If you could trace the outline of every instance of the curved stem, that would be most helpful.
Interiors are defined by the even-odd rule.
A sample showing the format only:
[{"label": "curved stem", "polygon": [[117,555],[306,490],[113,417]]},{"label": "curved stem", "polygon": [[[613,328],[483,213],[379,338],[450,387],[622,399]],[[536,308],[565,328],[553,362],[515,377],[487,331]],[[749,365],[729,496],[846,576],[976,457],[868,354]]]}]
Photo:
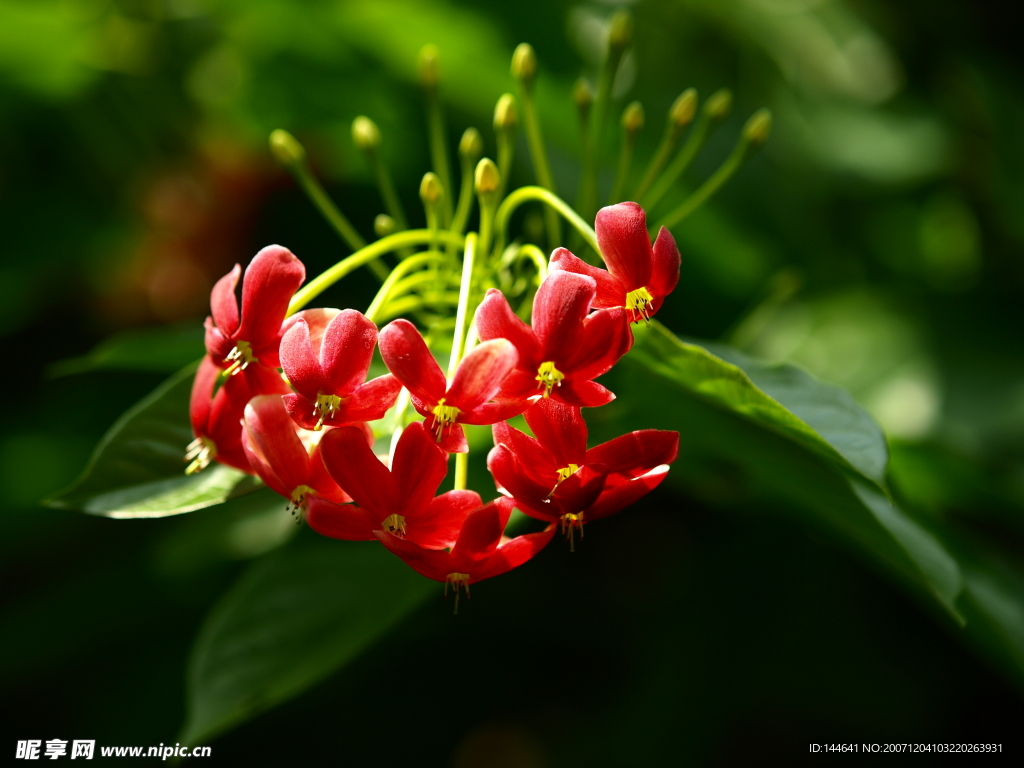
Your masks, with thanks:
[{"label": "curved stem", "polygon": [[497,249],[500,253],[504,248],[509,221],[512,213],[519,205],[532,200],[543,202],[567,220],[596,252],[600,254],[595,231],[566,202],[553,193],[541,187],[529,186],[519,188],[508,195],[498,208],[494,222],[497,241]]},{"label": "curved stem", "polygon": [[365,314],[372,322],[377,322],[377,317],[387,302],[395,291],[395,287],[401,279],[414,270],[433,262],[441,261],[443,257],[435,251],[431,251],[421,254],[416,254],[400,262],[391,272],[367,309]]},{"label": "curved stem", "polygon": [[460,235],[443,230],[438,232],[421,229],[395,233],[366,246],[333,266],[311,281],[296,293],[289,306],[289,315],[299,310],[315,297],[332,285],[359,267],[371,262],[385,254],[398,249],[430,242],[435,239],[462,247],[465,239]]},{"label": "curved stem", "polygon": [[653,229],[656,233],[662,226],[669,228],[680,222],[694,211],[723,186],[743,164],[748,154],[745,146],[739,145],[713,174],[696,190],[690,195],[676,208],[664,217]]},{"label": "curved stem", "polygon": [[[540,186],[548,190],[553,194],[555,189],[538,118],[535,110],[531,88],[520,82],[519,97],[527,140],[536,176]],[[561,239],[560,228],[557,216],[552,211],[546,210],[545,217],[550,247],[555,248]]]},{"label": "curved stem", "polygon": [[450,360],[448,368],[448,378],[450,382],[453,377],[463,354],[465,339],[466,324],[472,281],[477,242],[477,234],[471,232],[466,235],[463,262],[462,277]]},{"label": "curved stem", "polygon": [[451,176],[448,152],[445,137],[444,119],[438,94],[436,88],[428,88],[426,92],[429,141],[431,158],[434,171],[440,179],[443,190],[443,198],[441,202],[441,214],[444,226],[451,226],[453,213]]},{"label": "curved stem", "polygon": [[684,172],[692,162],[711,134],[712,128],[717,126],[721,122],[714,119],[710,112],[705,107],[692,128],[683,146],[648,193],[638,202],[647,210],[651,210]]}]

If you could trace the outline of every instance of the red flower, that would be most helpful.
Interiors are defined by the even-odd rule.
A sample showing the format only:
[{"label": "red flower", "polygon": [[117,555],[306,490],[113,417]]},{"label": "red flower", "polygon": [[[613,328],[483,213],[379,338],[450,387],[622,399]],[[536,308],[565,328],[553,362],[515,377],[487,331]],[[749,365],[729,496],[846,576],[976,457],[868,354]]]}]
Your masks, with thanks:
[{"label": "red flower", "polygon": [[513,344],[503,339],[486,342],[477,346],[463,358],[449,387],[443,373],[416,328],[408,321],[399,318],[381,330],[379,341],[380,350],[386,366],[410,392],[413,405],[420,414],[426,417],[425,425],[434,435],[441,448],[449,452],[468,452],[468,445],[460,424],[489,425],[521,413],[528,406],[527,402],[490,403],[519,358]]},{"label": "red flower", "polygon": [[242,446],[242,430],[241,421],[246,404],[258,393],[287,393],[288,388],[276,370],[256,366],[248,376],[226,377],[220,367],[208,357],[204,357],[199,366],[193,384],[190,401],[190,419],[195,440],[186,448],[186,460],[191,462],[185,472],[189,474],[202,470],[213,460],[249,473],[253,473]]},{"label": "red flower", "polygon": [[359,506],[342,506],[315,499],[310,502],[306,518],[310,527],[323,535],[346,540],[374,540],[376,531],[383,530],[426,548],[437,549],[453,546],[467,514],[481,504],[480,496],[472,491],[454,490],[435,497],[436,490],[447,473],[447,456],[434,442],[422,423],[417,422],[406,427],[396,446],[389,470],[374,454],[361,431],[352,427],[339,427],[328,432],[321,442],[321,455],[328,472],[352,497]]},{"label": "red flower", "polygon": [[564,248],[557,248],[551,257],[551,268],[586,275],[597,281],[597,294],[592,308],[625,307],[633,323],[642,318],[647,321],[658,311],[665,297],[675,289],[679,278],[680,254],[672,236],[665,227],[661,228],[652,249],[647,231],[645,211],[633,201],[602,208],[597,215],[595,228],[602,255],[608,267],[607,271],[587,264]]},{"label": "red flower", "polygon": [[587,315],[595,299],[597,284],[593,278],[564,271],[550,273],[538,290],[533,303],[532,328],[517,317],[500,291],[491,288],[477,311],[476,322],[480,339],[509,339],[519,352],[519,365],[502,388],[501,398],[522,399],[538,394],[577,406],[601,406],[613,400],[615,395],[592,379],[608,371],[631,346],[632,338],[623,309],[603,310]]},{"label": "red flower", "polygon": [[305,278],[305,267],[288,249],[275,245],[266,247],[259,251],[246,269],[242,289],[241,315],[235,295],[235,290],[241,270],[239,264],[216,283],[211,293],[212,316],[206,319],[206,347],[213,361],[233,374],[245,370],[254,363],[274,369],[280,367],[278,350],[282,334],[282,326],[290,300]]},{"label": "red flower", "polygon": [[585,523],[611,515],[638,500],[661,482],[678,453],[679,436],[676,431],[642,430],[631,432],[587,451],[587,429],[579,409],[548,400],[539,402],[525,413],[527,422],[537,437],[532,438],[504,423],[493,427],[496,446],[488,455],[488,467],[501,491],[511,496],[526,514],[550,522],[559,522],[573,544],[574,529],[581,529]]},{"label": "red flower", "polygon": [[445,584],[445,594],[449,585],[455,589],[457,613],[459,591],[464,588],[468,597],[470,584],[505,573],[530,559],[552,539],[555,527],[550,525],[542,532],[523,535],[502,542],[503,533],[515,503],[511,499],[499,498],[469,513],[451,551],[424,548],[413,542],[385,531],[377,531],[376,535],[388,549],[403,559],[409,566],[426,577]]},{"label": "red flower", "polygon": [[285,405],[294,420],[305,429],[318,430],[324,425],[339,426],[346,423],[374,421],[381,418],[394,403],[402,386],[393,375],[388,374],[365,382],[377,340],[377,329],[374,323],[356,310],[348,309],[342,311],[322,309],[303,312],[287,329],[280,344],[280,360],[291,385],[298,393],[284,396]]},{"label": "red flower", "polygon": [[[252,398],[245,407],[242,440],[243,448],[252,468],[271,489],[290,500],[288,510],[301,521],[309,499],[314,496],[320,496],[342,504],[351,500],[328,473],[320,457],[319,446],[307,447],[297,433],[295,424],[287,412],[279,395],[262,395]],[[367,436],[365,431],[358,431],[365,445]]]}]

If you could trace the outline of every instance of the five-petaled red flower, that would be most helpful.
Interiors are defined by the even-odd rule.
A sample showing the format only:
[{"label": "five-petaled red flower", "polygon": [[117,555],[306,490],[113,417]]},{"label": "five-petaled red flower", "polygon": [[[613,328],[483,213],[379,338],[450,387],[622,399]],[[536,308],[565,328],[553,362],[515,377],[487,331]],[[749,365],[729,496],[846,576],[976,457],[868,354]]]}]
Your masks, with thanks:
[{"label": "five-petaled red flower", "polygon": [[408,425],[400,437],[392,458],[390,470],[374,454],[360,429],[341,426],[328,432],[319,445],[326,469],[358,504],[341,506],[319,499],[310,500],[306,518],[311,528],[322,534],[343,540],[374,540],[376,531],[383,530],[426,548],[439,549],[453,546],[467,514],[481,504],[479,494],[466,490],[454,490],[435,497],[436,490],[447,473],[447,455],[434,442],[422,423]]},{"label": "five-petaled red flower", "polygon": [[501,388],[500,397],[515,400],[540,395],[578,406],[601,406],[614,399],[614,394],[591,379],[606,373],[632,345],[632,336],[622,308],[601,310],[588,314],[595,299],[597,284],[594,278],[565,271],[552,271],[535,294],[531,328],[515,315],[503,294],[491,288],[475,314],[480,339],[507,339],[514,344],[519,354],[518,366]]},{"label": "five-petaled red flower", "polygon": [[680,268],[680,254],[672,236],[665,227],[661,228],[652,247],[647,231],[645,211],[635,202],[624,202],[603,208],[597,214],[595,229],[601,253],[608,267],[607,271],[587,264],[564,248],[557,248],[551,256],[551,268],[591,276],[597,283],[597,293],[592,305],[594,309],[624,307],[631,321],[648,320],[658,311],[665,298],[677,285]]},{"label": "five-petaled red flower", "polygon": [[375,324],[358,311],[350,309],[342,310],[321,309],[304,311],[291,320],[280,344],[280,361],[290,383],[297,393],[285,395],[284,401],[288,411],[298,424],[307,429],[318,430],[324,425],[337,426],[348,423],[373,421],[381,418],[394,403],[402,386],[393,375],[389,374],[365,382],[377,340],[377,329]]},{"label": "five-petaled red flower", "polygon": [[538,403],[524,414],[536,439],[504,423],[493,426],[495,445],[488,457],[488,466],[500,490],[514,498],[520,509],[530,516],[560,524],[570,538],[588,522],[611,515],[638,500],[661,482],[678,453],[679,433],[652,429],[634,431],[587,450],[587,429],[578,408],[547,400]]},{"label": "five-petaled red flower", "polygon": [[507,419],[522,412],[529,405],[528,401],[489,403],[518,361],[517,349],[508,341],[501,339],[481,343],[462,359],[449,387],[442,371],[417,330],[408,320],[400,319],[392,322],[380,332],[379,343],[381,354],[387,367],[410,392],[412,402],[417,411],[426,418],[426,428],[435,435],[439,447],[448,452],[468,452],[468,446],[461,424],[488,425]]}]

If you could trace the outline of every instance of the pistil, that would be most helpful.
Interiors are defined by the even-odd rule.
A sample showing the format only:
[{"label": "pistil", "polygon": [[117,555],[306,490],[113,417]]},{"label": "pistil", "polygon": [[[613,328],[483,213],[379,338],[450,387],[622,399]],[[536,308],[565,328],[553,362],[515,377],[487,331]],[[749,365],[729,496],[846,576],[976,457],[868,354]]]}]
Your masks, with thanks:
[{"label": "pistil", "polygon": [[644,319],[645,323],[649,324],[650,316],[653,311],[653,297],[645,286],[632,291],[628,292],[626,298],[626,309],[630,312],[631,322],[638,322],[638,315]]},{"label": "pistil", "polygon": [[570,544],[570,551],[574,553],[574,533],[577,528],[580,533],[581,540],[584,535],[584,512],[577,513],[567,513],[563,515],[560,520],[561,528],[562,533],[566,535]]},{"label": "pistil", "polygon": [[239,340],[231,351],[223,361],[230,364],[225,370],[225,375],[234,375],[248,367],[249,364],[258,362],[257,358],[253,355],[251,344],[243,340]]},{"label": "pistil", "polygon": [[318,394],[313,413],[318,419],[313,429],[315,431],[320,431],[324,423],[325,419],[333,419],[343,403],[343,398],[336,395],[330,395]]},{"label": "pistil", "polygon": [[539,382],[539,386],[544,388],[543,396],[546,398],[550,396],[552,389],[557,386],[560,386],[565,377],[563,373],[556,368],[554,361],[544,361],[538,368],[538,375],[534,378]]},{"label": "pistil", "polygon": [[441,398],[436,406],[432,409],[432,413],[435,419],[435,440],[440,441],[444,431],[457,421],[460,411],[458,407],[454,406],[445,405],[445,398]]}]

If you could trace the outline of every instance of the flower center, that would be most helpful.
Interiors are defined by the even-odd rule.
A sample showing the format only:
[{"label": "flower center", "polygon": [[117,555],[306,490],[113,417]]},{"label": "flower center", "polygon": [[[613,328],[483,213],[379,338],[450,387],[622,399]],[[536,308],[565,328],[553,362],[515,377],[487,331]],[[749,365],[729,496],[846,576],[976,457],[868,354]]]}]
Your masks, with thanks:
[{"label": "flower center", "polygon": [[313,415],[318,417],[318,421],[314,427],[314,431],[321,431],[325,419],[333,419],[343,402],[342,397],[335,395],[330,395],[318,394],[314,408]]},{"label": "flower center", "polygon": [[653,310],[653,297],[645,286],[632,291],[628,292],[626,298],[626,309],[630,312],[631,318],[631,322],[638,322],[638,315],[644,319],[645,323],[649,323],[650,318],[650,314]]},{"label": "flower center", "polygon": [[225,375],[233,375],[245,369],[251,363],[257,363],[258,361],[254,355],[250,343],[244,340],[236,341],[235,346],[223,361],[230,364],[225,371]]},{"label": "flower center", "polygon": [[566,535],[570,543],[570,551],[574,552],[574,533],[578,528],[582,540],[584,533],[583,529],[584,521],[584,511],[576,513],[565,513],[560,519],[562,533]]},{"label": "flower center", "polygon": [[207,437],[196,437],[192,442],[188,444],[184,460],[191,462],[185,470],[185,475],[192,475],[202,470],[216,457],[217,453],[216,445],[213,440]]},{"label": "flower center", "polygon": [[435,436],[438,441],[440,440],[444,430],[456,422],[460,412],[459,408],[453,406],[445,405],[445,398],[441,398],[436,406],[432,409],[432,413],[435,419]]},{"label": "flower center", "polygon": [[389,533],[402,536],[406,535],[406,524],[404,516],[396,514],[390,514],[382,523],[382,530]]},{"label": "flower center", "polygon": [[289,504],[285,508],[295,519],[296,524],[301,524],[304,517],[306,499],[308,495],[314,493],[315,490],[305,485],[300,485],[294,489],[291,495]]},{"label": "flower center", "polygon": [[538,375],[534,378],[539,382],[539,386],[544,387],[544,398],[549,397],[552,390],[555,386],[560,386],[565,377],[563,373],[556,368],[553,361],[547,361],[541,363],[538,369]]},{"label": "flower center", "polygon": [[580,469],[579,465],[571,463],[567,466],[557,470],[558,478],[554,486],[548,495],[549,499],[555,492],[560,484]]},{"label": "flower center", "polygon": [[445,590],[445,596],[447,597],[449,584],[453,588],[455,596],[455,603],[453,613],[457,614],[460,594],[461,589],[465,589],[467,598],[471,597],[469,586],[470,574],[454,572],[446,575]]}]

